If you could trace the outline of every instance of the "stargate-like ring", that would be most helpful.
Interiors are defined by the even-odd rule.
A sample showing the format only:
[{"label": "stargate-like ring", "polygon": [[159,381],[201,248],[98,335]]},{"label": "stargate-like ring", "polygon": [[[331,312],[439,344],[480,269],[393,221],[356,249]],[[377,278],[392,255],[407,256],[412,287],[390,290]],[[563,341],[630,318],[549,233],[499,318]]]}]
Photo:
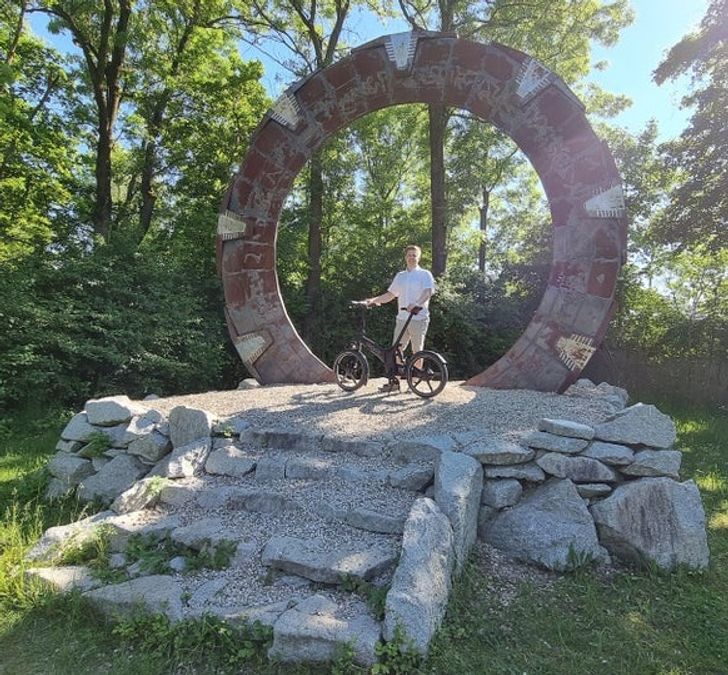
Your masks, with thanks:
[{"label": "stargate-like ring", "polygon": [[231,337],[242,360],[261,384],[333,382],[333,372],[312,353],[294,329],[283,304],[276,274],[276,232],[281,209],[298,172],[330,136],[370,112],[398,104],[437,103],[465,109],[490,122],[509,135],[530,160],[546,191],[553,222],[553,260],[547,289],[528,327],[506,354],[486,370],[469,378],[467,384],[493,387],[561,391],[576,380],[606,332],[613,309],[617,276],[625,255],[627,222],[620,176],[607,146],[596,137],[586,118],[583,105],[558,76],[524,53],[495,43],[481,44],[440,33],[414,32],[384,36],[353,50],[349,56],[291,86],[268,112],[257,129],[245,159],[224,198],[218,223],[217,256],[225,294],[225,313]]}]

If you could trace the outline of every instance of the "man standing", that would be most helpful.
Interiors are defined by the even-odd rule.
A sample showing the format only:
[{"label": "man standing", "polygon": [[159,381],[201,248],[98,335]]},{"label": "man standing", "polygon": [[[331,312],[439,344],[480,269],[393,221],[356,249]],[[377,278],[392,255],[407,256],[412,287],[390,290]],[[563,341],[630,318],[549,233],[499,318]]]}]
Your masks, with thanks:
[{"label": "man standing", "polygon": [[[423,350],[425,338],[429,324],[429,300],[435,291],[435,284],[432,274],[419,266],[421,251],[420,246],[410,245],[405,248],[406,270],[402,271],[397,274],[386,292],[378,296],[366,299],[367,305],[377,305],[389,302],[397,297],[399,307],[393,337],[393,345],[413,308],[418,306],[422,308],[412,319],[401,341],[403,353],[411,341],[412,353]],[[396,384],[384,385],[389,390],[398,387],[398,380]]]}]

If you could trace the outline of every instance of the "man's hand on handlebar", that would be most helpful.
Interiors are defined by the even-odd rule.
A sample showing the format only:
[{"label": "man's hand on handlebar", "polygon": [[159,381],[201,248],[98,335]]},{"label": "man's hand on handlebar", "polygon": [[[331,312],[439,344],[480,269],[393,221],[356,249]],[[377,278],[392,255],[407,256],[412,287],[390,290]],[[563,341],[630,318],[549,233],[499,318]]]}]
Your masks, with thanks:
[{"label": "man's hand on handlebar", "polygon": [[423,308],[415,303],[410,303],[406,308],[407,311],[415,315],[419,313],[422,309]]}]

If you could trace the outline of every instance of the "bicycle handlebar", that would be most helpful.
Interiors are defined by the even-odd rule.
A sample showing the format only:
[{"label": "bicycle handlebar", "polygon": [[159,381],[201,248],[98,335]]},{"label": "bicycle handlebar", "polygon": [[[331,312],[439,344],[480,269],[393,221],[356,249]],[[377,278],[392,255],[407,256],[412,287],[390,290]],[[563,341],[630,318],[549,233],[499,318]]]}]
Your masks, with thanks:
[{"label": "bicycle handlebar", "polygon": [[[368,307],[372,306],[365,301],[355,300],[351,300],[349,304],[352,306],[363,307]],[[423,308],[422,306],[416,306],[412,309],[411,313],[413,316],[418,314]],[[407,311],[407,307],[400,307],[400,311]],[[379,305],[373,305],[376,306],[381,306]]]}]

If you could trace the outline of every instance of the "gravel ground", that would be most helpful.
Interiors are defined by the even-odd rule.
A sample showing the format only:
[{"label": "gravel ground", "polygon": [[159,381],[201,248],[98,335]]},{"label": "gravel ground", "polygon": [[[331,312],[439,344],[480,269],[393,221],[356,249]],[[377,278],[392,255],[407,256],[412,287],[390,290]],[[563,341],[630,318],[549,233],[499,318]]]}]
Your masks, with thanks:
[{"label": "gravel ground", "polygon": [[518,438],[522,433],[535,429],[542,417],[563,418],[589,424],[600,422],[613,412],[612,407],[601,398],[562,395],[524,390],[496,390],[477,387],[467,387],[458,382],[452,382],[434,399],[424,400],[407,391],[395,394],[379,393],[378,388],[385,380],[374,380],[354,393],[345,393],[334,384],[310,385],[271,385],[249,389],[201,393],[147,401],[143,404],[167,414],[174,407],[180,405],[204,409],[222,418],[241,416],[256,428],[281,428],[333,436],[377,440],[390,438],[394,435],[403,438],[426,434],[481,430],[509,438]]}]

